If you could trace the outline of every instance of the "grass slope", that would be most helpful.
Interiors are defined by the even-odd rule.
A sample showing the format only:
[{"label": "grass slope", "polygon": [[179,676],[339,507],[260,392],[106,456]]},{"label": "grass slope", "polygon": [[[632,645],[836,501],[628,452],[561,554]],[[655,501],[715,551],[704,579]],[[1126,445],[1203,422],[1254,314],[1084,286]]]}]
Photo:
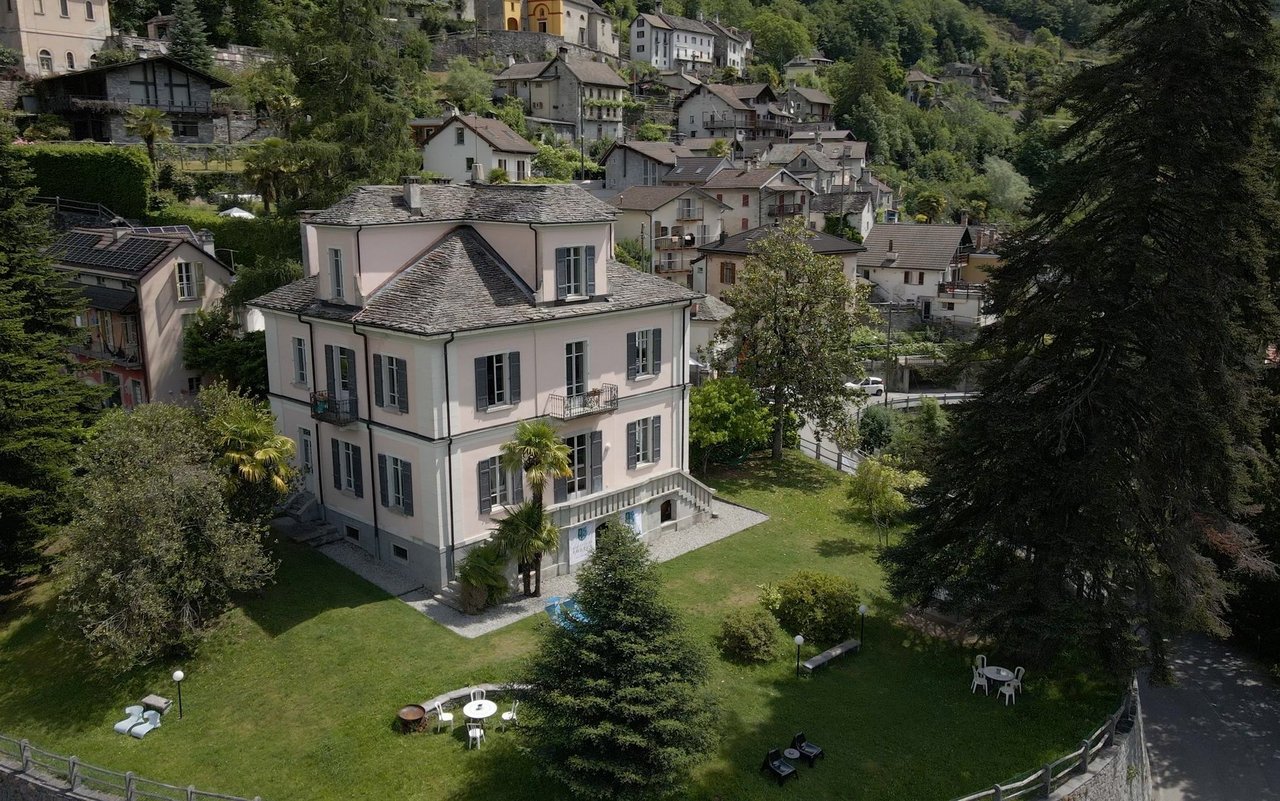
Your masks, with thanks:
[{"label": "grass slope", "polygon": [[[475,641],[458,637],[312,551],[281,542],[282,566],[275,586],[241,603],[202,654],[185,665],[185,720],[169,715],[163,728],[140,742],[111,732],[122,708],[147,692],[170,693],[173,663],[121,675],[93,668],[68,630],[60,628],[48,584],[36,588],[0,617],[0,731],[108,767],[178,784],[277,801],[404,798],[450,801],[561,799],[564,793],[538,776],[534,757],[522,749],[519,734],[494,732],[483,750],[468,753],[461,734],[402,736],[393,731],[397,707],[466,684],[507,679],[535,641],[536,617]],[[805,566],[854,577],[879,611],[867,620],[866,651],[835,662],[810,679],[794,678],[794,652],[772,664],[747,668],[716,659],[712,678],[724,705],[722,746],[694,775],[689,797],[700,800],[772,798],[778,790],[756,772],[765,749],[782,746],[801,728],[830,755],[814,772],[802,768],[804,795],[810,799],[945,799],[995,782],[1059,756],[1097,725],[1118,700],[1118,689],[1077,676],[1033,680],[1015,709],[968,693],[968,653],[890,624],[892,603],[882,596],[872,530],[848,518],[837,474],[794,456],[778,467],[763,462],[712,479],[725,496],[768,512],[769,522],[660,566],[672,600],[688,613],[690,630],[709,647],[724,611],[755,602],[758,585]]]}]

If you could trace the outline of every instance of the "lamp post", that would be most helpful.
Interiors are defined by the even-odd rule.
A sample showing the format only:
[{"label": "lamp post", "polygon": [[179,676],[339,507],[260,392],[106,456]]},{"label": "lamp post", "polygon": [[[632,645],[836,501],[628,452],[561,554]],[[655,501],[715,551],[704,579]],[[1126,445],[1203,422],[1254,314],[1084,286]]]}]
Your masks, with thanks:
[{"label": "lamp post", "polygon": [[859,604],[858,611],[860,615],[860,626],[859,647],[865,643],[865,619],[868,609],[867,604]]},{"label": "lamp post", "polygon": [[803,636],[798,634],[793,638],[796,646],[796,677],[799,678],[801,674],[801,648],[804,643],[804,639]]},{"label": "lamp post", "polygon": [[179,713],[179,718],[182,719],[183,713],[182,693],[181,689],[182,683],[185,678],[185,673],[181,670],[176,670],[172,675],[173,680],[177,686]]}]

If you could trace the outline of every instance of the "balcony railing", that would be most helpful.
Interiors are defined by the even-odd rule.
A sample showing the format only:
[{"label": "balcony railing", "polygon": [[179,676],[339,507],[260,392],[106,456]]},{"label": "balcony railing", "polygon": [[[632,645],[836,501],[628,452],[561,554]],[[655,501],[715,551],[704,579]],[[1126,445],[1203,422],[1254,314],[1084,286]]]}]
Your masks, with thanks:
[{"label": "balcony railing", "polygon": [[960,297],[982,296],[985,292],[985,284],[962,281],[946,281],[938,283],[938,296],[943,297]]},{"label": "balcony railing", "polygon": [[751,127],[745,117],[734,115],[725,115],[709,114],[704,117],[704,127],[711,129],[734,128],[746,128]]},{"label": "balcony railing", "polygon": [[89,340],[83,345],[72,346],[71,351],[76,354],[97,361],[108,361],[123,367],[141,367],[141,359],[138,345],[126,345],[114,348],[103,346],[100,340],[95,338]]},{"label": "balcony railing", "polygon": [[84,95],[52,95],[41,99],[41,106],[45,111],[54,112],[86,111],[113,112],[122,113],[130,107],[135,106],[155,108],[168,113],[208,115],[214,113],[214,107],[209,102],[197,102],[177,103],[158,99],[136,100],[126,96]]},{"label": "balcony railing", "polygon": [[336,393],[331,393],[327,391],[317,391],[311,393],[312,418],[319,421],[341,426],[355,422],[358,418],[358,399],[356,395],[350,393],[345,397],[337,397]]},{"label": "balcony railing", "polygon": [[804,213],[804,205],[797,203],[785,203],[767,207],[767,215],[773,217],[783,217],[799,215]]},{"label": "balcony railing", "polygon": [[691,269],[690,264],[684,257],[679,258],[666,259],[655,262],[654,269],[656,273],[662,274],[678,272],[686,272]]},{"label": "balcony railing", "polygon": [[700,206],[698,207],[678,207],[677,219],[684,221],[701,221],[704,217],[704,208]]},{"label": "balcony railing", "polygon": [[616,384],[601,384],[584,393],[577,395],[550,395],[548,414],[560,420],[568,420],[589,415],[617,410],[618,402],[618,392]]},{"label": "balcony railing", "polygon": [[700,245],[695,235],[689,234],[687,235],[678,235],[662,236],[655,239],[655,249],[664,251],[667,250],[677,250],[694,248]]}]

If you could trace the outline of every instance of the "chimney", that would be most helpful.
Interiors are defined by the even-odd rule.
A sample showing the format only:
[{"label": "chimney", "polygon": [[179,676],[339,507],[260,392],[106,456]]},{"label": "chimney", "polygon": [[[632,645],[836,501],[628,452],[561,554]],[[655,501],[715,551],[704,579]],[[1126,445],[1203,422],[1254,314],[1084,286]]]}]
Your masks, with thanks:
[{"label": "chimney", "polygon": [[722,229],[719,236],[719,242],[722,246],[726,242],[727,236],[726,232]]},{"label": "chimney", "polygon": [[209,229],[202,229],[196,232],[196,237],[199,247],[212,257],[216,258],[215,239],[214,235]]},{"label": "chimney", "polygon": [[967,210],[962,210],[960,213],[960,217],[959,224],[963,227],[967,227],[969,224],[969,214]]},{"label": "chimney", "polygon": [[415,175],[406,175],[403,179],[404,202],[411,213],[420,214],[422,207],[421,188],[420,177]]},{"label": "chimney", "polygon": [[516,60],[514,55],[508,55],[507,60],[507,66],[510,67],[516,65]]},{"label": "chimney", "polygon": [[475,163],[472,168],[471,183],[476,184],[482,184],[486,183],[486,177],[484,167],[481,163]]},{"label": "chimney", "polygon": [[567,46],[562,45],[558,47],[558,58],[563,61],[566,61],[568,58],[569,50]]},{"label": "chimney", "polygon": [[660,15],[663,13],[663,9],[662,0],[656,0],[654,7],[655,14]]}]

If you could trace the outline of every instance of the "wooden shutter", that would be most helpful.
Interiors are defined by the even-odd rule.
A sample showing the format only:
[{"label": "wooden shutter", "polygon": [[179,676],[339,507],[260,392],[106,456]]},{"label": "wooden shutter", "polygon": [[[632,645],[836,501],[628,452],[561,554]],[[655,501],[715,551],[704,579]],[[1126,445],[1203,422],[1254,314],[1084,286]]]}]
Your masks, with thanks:
[{"label": "wooden shutter", "polygon": [[590,491],[594,493],[603,490],[603,478],[602,463],[603,459],[602,438],[601,432],[595,431],[590,433]]},{"label": "wooden shutter", "polygon": [[196,262],[194,266],[195,294],[196,298],[204,298],[204,279],[205,275],[203,262]]},{"label": "wooden shutter", "polygon": [[413,516],[413,492],[412,469],[410,462],[401,461],[401,478],[402,510],[405,515],[409,516]]},{"label": "wooden shutter", "polygon": [[475,389],[476,406],[479,411],[487,410],[489,393],[488,390],[488,377],[485,357],[477,357],[474,361]]},{"label": "wooden shutter", "polygon": [[596,247],[589,245],[584,248],[585,257],[586,295],[590,297],[594,296],[596,292]]},{"label": "wooden shutter", "polygon": [[407,365],[407,361],[403,359],[395,359],[397,369],[396,373],[398,410],[403,413],[407,413],[409,407],[408,392]]},{"label": "wooden shutter", "polygon": [[656,375],[661,371],[662,361],[662,328],[654,328],[651,331],[652,369],[653,374]]},{"label": "wooden shutter", "polygon": [[553,481],[553,495],[554,503],[561,503],[567,501],[567,479],[560,476],[556,476]]},{"label": "wooden shutter", "polygon": [[635,469],[638,463],[637,432],[637,422],[628,422],[626,428],[626,442],[627,470]]},{"label": "wooden shutter", "polygon": [[556,268],[556,300],[563,300],[567,295],[568,274],[567,259],[567,248],[557,248],[555,252]]},{"label": "wooden shutter", "polygon": [[325,358],[326,386],[331,399],[336,392],[336,376],[334,372],[334,346],[326,344],[324,347]]},{"label": "wooden shutter", "polygon": [[360,447],[356,446],[352,446],[353,480],[354,490],[356,498],[363,498],[363,473],[362,452]]},{"label": "wooden shutter", "polygon": [[651,462],[658,463],[661,459],[661,444],[662,440],[661,433],[661,416],[655,416],[651,418],[651,451],[652,449]]},{"label": "wooden shutter", "polygon": [[378,464],[380,503],[385,507],[389,507],[389,487],[388,460],[385,454],[377,454],[377,460]]},{"label": "wooden shutter", "polygon": [[385,374],[384,367],[384,356],[375,353],[373,358],[375,375],[374,380],[375,404],[380,408],[384,407],[385,403],[384,378]]},{"label": "wooden shutter", "polygon": [[479,498],[479,508],[481,514],[488,514],[491,509],[490,497],[492,492],[491,460],[486,459],[480,461],[477,466],[477,474]]},{"label": "wooden shutter", "polygon": [[509,352],[507,356],[508,398],[510,403],[519,403],[521,399],[521,387],[520,352]]},{"label": "wooden shutter", "polygon": [[628,380],[634,380],[638,373],[638,362],[637,341],[635,332],[629,332],[626,336],[626,356],[627,362],[626,367]]},{"label": "wooden shutter", "polygon": [[342,490],[342,484],[341,449],[340,441],[335,438],[331,440],[333,464],[333,482],[335,489]]}]

